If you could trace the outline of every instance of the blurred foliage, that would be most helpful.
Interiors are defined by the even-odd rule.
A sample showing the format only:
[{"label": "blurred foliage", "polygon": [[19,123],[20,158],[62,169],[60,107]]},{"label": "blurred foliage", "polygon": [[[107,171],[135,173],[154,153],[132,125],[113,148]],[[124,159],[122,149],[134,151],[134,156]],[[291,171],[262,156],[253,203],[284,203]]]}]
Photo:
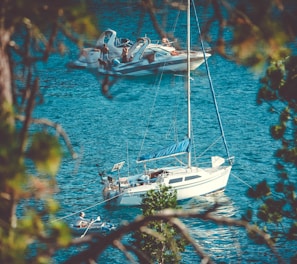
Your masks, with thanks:
[{"label": "blurred foliage", "polygon": [[[67,0],[62,1],[54,0],[3,0],[0,4],[0,55],[1,59],[0,70],[0,207],[0,263],[49,263],[54,252],[59,248],[67,246],[71,240],[70,230],[62,221],[53,221],[60,205],[51,197],[57,190],[55,176],[58,171],[62,157],[62,151],[59,138],[47,129],[39,131],[37,126],[31,129],[31,117],[35,105],[40,101],[39,84],[36,62],[41,61],[46,61],[51,53],[56,52],[63,54],[67,48],[61,37],[63,35],[78,44],[82,43],[82,35],[97,36],[97,29],[94,16],[92,16],[85,1]],[[21,117],[22,122],[14,121],[17,116]],[[44,125],[50,123],[40,120],[40,124]],[[56,134],[61,135],[60,131],[55,130]],[[9,104],[13,104],[12,108]]]},{"label": "blurred foliage", "polygon": [[[297,56],[291,56],[282,60],[272,61],[270,67],[267,68],[265,77],[261,79],[262,86],[258,93],[257,103],[261,104],[265,102],[269,105],[270,113],[279,115],[279,122],[271,126],[270,131],[272,137],[279,143],[275,155],[276,162],[277,180],[273,183],[269,183],[265,180],[261,182],[256,186],[248,191],[248,195],[255,199],[262,199],[256,215],[258,225],[271,235],[275,241],[284,237],[288,240],[297,240],[297,200],[296,196],[297,186],[296,176],[297,160]],[[253,220],[251,215],[249,220]]]},{"label": "blurred foliage", "polygon": [[[52,224],[49,220],[59,210],[59,206],[56,201],[52,200],[52,195],[55,191],[55,181],[52,174],[57,170],[60,163],[61,155],[60,146],[57,142],[57,138],[49,134],[36,132],[32,136],[34,139],[32,146],[28,148],[28,156],[20,150],[20,145],[18,140],[20,133],[16,128],[7,125],[7,121],[3,115],[0,118],[0,133],[1,137],[0,146],[0,194],[0,232],[1,236],[0,259],[0,263],[48,263],[53,249],[67,245],[70,241],[71,236],[68,228],[65,228],[65,224],[57,222]],[[36,164],[37,171],[34,172],[29,164]],[[39,144],[47,140],[47,144]],[[20,206],[16,213],[17,206]]]},{"label": "blurred foliage", "polygon": [[28,150],[28,157],[34,160],[36,167],[40,173],[50,173],[53,177],[57,173],[61,159],[61,155],[62,153],[60,145],[56,137],[52,137],[52,136],[43,132],[40,132],[33,135],[31,145]]},{"label": "blurred foliage", "polygon": [[[265,0],[259,1],[255,0],[247,1],[223,1],[219,0],[207,1],[202,1],[204,8],[210,8],[214,11],[213,16],[208,18],[203,30],[206,40],[210,41],[216,52],[227,58],[248,66],[261,69],[267,62],[267,60],[276,60],[281,59],[290,54],[291,50],[287,44],[296,39],[297,31],[297,19],[296,15],[297,11],[296,0],[290,0],[285,1],[279,0]],[[213,34],[212,28],[218,28],[217,34]]]},{"label": "blurred foliage", "polygon": [[[80,46],[85,45],[81,34],[88,34],[90,38],[98,34],[94,17],[88,8],[87,1],[75,0],[1,0],[0,8],[0,131],[0,263],[49,263],[52,255],[57,249],[69,245],[71,238],[69,230],[63,221],[53,221],[60,205],[51,198],[56,189],[55,176],[62,158],[62,153],[58,138],[47,131],[28,133],[33,109],[42,95],[37,93],[39,87],[36,61],[46,61],[52,52],[64,53],[67,49],[63,35]],[[252,67],[261,67],[271,62],[270,66],[261,82],[263,86],[259,91],[258,102],[270,104],[272,113],[279,113],[279,123],[271,127],[271,136],[281,144],[276,153],[278,180],[273,186],[265,180],[249,191],[250,196],[262,201],[257,213],[258,224],[276,240],[281,236],[285,236],[288,240],[296,240],[297,232],[296,207],[296,181],[293,177],[296,173],[296,119],[296,81],[297,59],[292,55],[297,45],[289,46],[296,41],[297,27],[297,6],[295,0],[230,1],[224,0],[205,0],[200,2],[192,1],[200,8],[210,8],[213,12],[200,12],[207,14],[212,13],[213,17],[207,17],[203,30],[204,38],[211,43],[215,51],[227,58]],[[172,227],[163,221],[149,226],[151,230],[162,231],[163,241],[157,243],[146,234],[135,233],[135,240],[140,241],[141,249],[156,260],[174,263],[180,261],[177,253],[184,250],[185,243]],[[155,211],[167,207],[175,208],[176,202],[173,193],[163,188],[160,193],[149,193],[143,204],[144,214],[150,215]],[[155,28],[162,35],[165,31],[158,22],[157,13],[160,1],[141,0],[142,8],[150,13]],[[163,1],[173,8],[184,10],[186,1]],[[14,123],[16,115],[24,115],[23,123]],[[246,216],[248,220],[254,221],[253,212],[249,211]],[[12,108],[7,102],[13,104]]]},{"label": "blurred foliage", "polygon": [[[297,6],[295,0],[264,0],[260,1],[256,0],[247,1],[241,0],[234,1],[228,0],[190,0],[191,4],[202,14],[201,20],[202,34],[204,40],[210,43],[213,51],[228,59],[255,69],[262,69],[266,64],[268,60],[279,60],[291,54],[291,48],[287,45],[295,40],[297,33]],[[161,37],[166,35],[170,38],[174,39],[173,32],[166,32],[166,24],[158,22],[164,20],[170,11],[170,9],[186,10],[187,0],[178,1],[176,0],[165,1],[151,0],[141,0],[142,8],[149,13],[156,31]],[[160,18],[160,13],[165,17]]]},{"label": "blurred foliage", "polygon": [[[148,233],[138,231],[133,234],[133,244],[140,250],[154,263],[180,263],[181,259],[180,253],[185,250],[186,241],[182,237],[180,233],[171,225],[163,221],[152,221],[146,226],[152,231]],[[164,186],[160,186],[159,190],[154,190],[148,191],[142,201],[141,207],[143,216],[148,216],[153,215],[159,211],[169,208],[174,209],[178,209],[176,191],[171,188]],[[157,232],[158,238],[152,235],[151,232]]]}]

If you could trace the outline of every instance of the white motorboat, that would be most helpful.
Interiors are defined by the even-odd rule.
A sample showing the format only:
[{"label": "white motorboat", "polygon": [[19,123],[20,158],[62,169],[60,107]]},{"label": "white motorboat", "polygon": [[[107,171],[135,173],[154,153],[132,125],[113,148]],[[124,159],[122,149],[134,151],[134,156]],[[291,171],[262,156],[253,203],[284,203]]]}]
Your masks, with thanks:
[{"label": "white motorboat", "polygon": [[[225,138],[221,121],[209,72],[207,61],[207,54],[201,39],[201,45],[204,57],[200,57],[200,63],[205,62],[208,75],[211,92],[215,106],[219,129],[223,140],[224,148],[226,152],[226,159],[218,156],[214,156],[210,157],[211,163],[210,167],[202,166],[192,166],[192,157],[191,144],[192,140],[191,109],[190,64],[190,59],[187,60],[188,67],[187,74],[187,127],[187,138],[180,142],[175,143],[167,147],[157,151],[142,155],[137,160],[138,163],[144,163],[144,170],[141,174],[123,177],[119,177],[115,179],[108,177],[103,193],[105,199],[114,200],[120,205],[140,205],[145,194],[151,190],[157,190],[163,185],[172,187],[177,193],[177,200],[180,201],[221,191],[223,191],[227,185],[232,166],[232,159],[229,154],[229,152]],[[187,164],[184,164],[181,160],[179,165],[168,167],[162,167],[151,169],[147,169],[149,162],[164,159],[174,158],[174,160],[178,160],[179,155],[187,155]],[[190,42],[188,37],[187,53],[187,58],[192,54],[190,50]],[[119,171],[123,165],[123,162],[115,165],[113,170]],[[188,1],[188,16],[190,12],[190,4]],[[188,23],[188,36],[190,32],[189,20]],[[138,47],[141,49],[145,46]]]},{"label": "white motorboat", "polygon": [[68,67],[77,68],[95,68],[99,67],[99,59],[104,59],[101,51],[104,44],[109,48],[108,59],[112,60],[115,58],[120,58],[121,56],[123,47],[131,47],[133,44],[133,42],[126,38],[121,38],[117,37],[117,32],[111,29],[107,29],[100,35],[96,43],[95,47],[83,48],[80,53],[79,57],[75,60],[70,62]]},{"label": "white motorboat", "polygon": [[[128,51],[127,61],[123,62],[120,58],[116,58],[107,65],[100,65],[98,68],[98,72],[103,74],[119,76],[141,76],[155,74],[158,72],[167,72],[171,73],[178,72],[183,72],[187,70],[187,50],[178,50],[169,45],[151,43],[151,40],[147,37],[141,37]],[[205,58],[208,58],[212,55],[209,53],[205,53],[205,57],[202,51],[190,51],[190,70],[194,70],[202,64]]]}]

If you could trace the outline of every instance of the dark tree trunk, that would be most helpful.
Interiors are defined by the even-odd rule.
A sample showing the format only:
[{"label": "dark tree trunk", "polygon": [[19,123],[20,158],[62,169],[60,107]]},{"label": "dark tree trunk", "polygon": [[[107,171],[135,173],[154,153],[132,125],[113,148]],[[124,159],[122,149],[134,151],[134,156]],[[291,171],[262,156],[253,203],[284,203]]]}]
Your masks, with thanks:
[{"label": "dark tree trunk", "polygon": [[[11,35],[11,31],[4,28],[3,24],[0,24],[0,116],[1,128],[0,132],[3,138],[0,139],[1,141],[0,148],[1,148],[7,151],[2,152],[0,157],[1,161],[1,165],[0,180],[1,184],[0,189],[0,216],[1,222],[8,226],[16,226],[15,203],[15,197],[13,187],[7,185],[8,178],[13,177],[10,171],[10,166],[5,162],[12,157],[8,157],[11,153],[9,140],[10,138],[9,133],[12,133],[14,126],[13,110],[12,89],[12,85],[11,70],[9,56],[7,51],[10,40]],[[12,128],[12,130],[8,128]]]},{"label": "dark tree trunk", "polygon": [[11,106],[12,102],[11,79],[11,74],[9,60],[8,54],[7,50],[11,35],[10,31],[5,29],[4,28],[0,26],[0,79],[0,101],[1,111],[6,105],[6,103]]}]

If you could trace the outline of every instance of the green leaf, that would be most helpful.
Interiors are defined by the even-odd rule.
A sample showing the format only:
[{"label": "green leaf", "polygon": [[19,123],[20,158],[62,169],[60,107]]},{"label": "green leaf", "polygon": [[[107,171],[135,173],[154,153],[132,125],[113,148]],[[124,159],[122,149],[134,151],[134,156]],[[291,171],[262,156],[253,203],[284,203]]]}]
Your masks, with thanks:
[{"label": "green leaf", "polygon": [[62,155],[62,150],[57,138],[49,134],[43,132],[39,132],[34,135],[33,136],[31,145],[28,151],[28,157],[32,159],[38,171],[42,173],[47,173],[53,176],[57,173],[61,161]]}]

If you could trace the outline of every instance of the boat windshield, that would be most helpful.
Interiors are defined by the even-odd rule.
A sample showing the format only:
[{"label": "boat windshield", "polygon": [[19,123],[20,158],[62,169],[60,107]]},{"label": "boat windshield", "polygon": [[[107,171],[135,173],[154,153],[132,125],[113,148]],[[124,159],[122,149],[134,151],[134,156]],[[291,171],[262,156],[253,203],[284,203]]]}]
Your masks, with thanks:
[{"label": "boat windshield", "polygon": [[143,39],[139,39],[129,50],[128,57],[132,57],[131,56],[133,57],[141,48],[145,43]]}]

